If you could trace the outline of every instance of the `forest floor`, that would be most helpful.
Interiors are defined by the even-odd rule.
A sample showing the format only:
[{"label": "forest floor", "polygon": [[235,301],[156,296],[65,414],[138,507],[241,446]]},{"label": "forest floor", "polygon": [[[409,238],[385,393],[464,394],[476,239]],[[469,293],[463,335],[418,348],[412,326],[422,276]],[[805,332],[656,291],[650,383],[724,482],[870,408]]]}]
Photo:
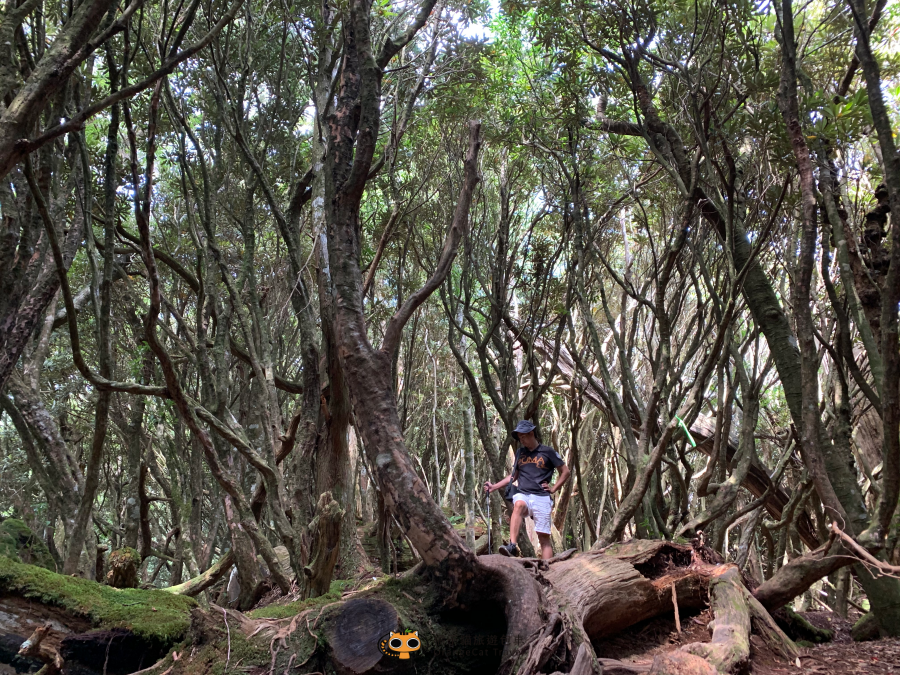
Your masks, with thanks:
[{"label": "forest floor", "polygon": [[[773,654],[756,635],[751,636],[751,675],[795,675],[802,673],[829,675],[848,675],[862,673],[874,675],[900,675],[900,639],[895,638],[864,642],[854,642],[849,635],[853,617],[849,621],[829,612],[804,612],[805,617],[816,626],[835,630],[833,642],[801,647],[800,668]],[[657,654],[669,652],[689,643],[709,641],[708,624],[711,618],[708,611],[696,615],[682,616],[682,632],[678,635],[673,617],[659,617],[638,624],[620,634],[606,639],[594,645],[599,657],[615,659],[629,663],[649,665]]]},{"label": "forest floor", "polygon": [[[828,611],[810,611],[802,614],[815,626],[834,630],[834,640],[828,643],[814,645],[807,643],[801,645],[801,667],[787,662],[769,650],[758,636],[751,635],[751,675],[795,675],[802,673],[821,675],[848,675],[860,673],[875,675],[900,675],[900,638],[885,639],[868,642],[853,642],[850,633],[851,627],[861,614],[852,609],[848,621]],[[598,657],[612,659],[649,666],[655,655],[672,651],[692,642],[708,642],[711,636],[707,626],[712,617],[708,610],[698,614],[681,616],[682,632],[678,634],[673,616],[664,616],[642,622],[622,632],[594,644]],[[359,536],[371,563],[378,567],[378,553],[374,533],[370,528],[359,527]],[[402,541],[397,541],[399,570],[407,569],[415,564],[415,558]],[[476,521],[476,537],[481,536],[484,529],[480,521]],[[459,522],[457,530],[464,526]],[[612,675],[617,671],[609,670]]]}]

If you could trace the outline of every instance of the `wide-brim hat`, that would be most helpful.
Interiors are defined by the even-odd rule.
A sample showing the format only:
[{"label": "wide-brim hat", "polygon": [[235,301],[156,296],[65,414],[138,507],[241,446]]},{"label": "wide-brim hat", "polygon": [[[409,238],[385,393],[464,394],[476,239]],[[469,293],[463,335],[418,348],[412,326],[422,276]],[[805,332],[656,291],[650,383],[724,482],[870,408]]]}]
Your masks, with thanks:
[{"label": "wide-brim hat", "polygon": [[520,421],[512,432],[512,436],[518,441],[518,433],[528,433],[533,431],[537,428],[535,424],[527,420]]}]

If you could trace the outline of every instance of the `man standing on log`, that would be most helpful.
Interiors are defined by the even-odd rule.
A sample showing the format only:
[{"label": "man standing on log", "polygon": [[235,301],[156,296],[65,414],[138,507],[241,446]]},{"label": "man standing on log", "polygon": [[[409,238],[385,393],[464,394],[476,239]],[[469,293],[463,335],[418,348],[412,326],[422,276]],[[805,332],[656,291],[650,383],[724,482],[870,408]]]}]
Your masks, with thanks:
[{"label": "man standing on log", "polygon": [[[570,476],[570,470],[557,452],[539,442],[534,433],[536,426],[527,420],[519,421],[512,434],[520,445],[516,452],[512,474],[494,484],[487,481],[484,485],[486,494],[505,487],[513,481],[518,481],[518,490],[513,497],[514,506],[510,522],[510,544],[498,548],[501,554],[507,556],[518,556],[519,550],[516,542],[521,525],[526,515],[532,517],[541,547],[541,558],[546,559],[552,558],[551,529],[552,494],[559,490]],[[559,476],[552,488],[548,483],[558,468]]]}]

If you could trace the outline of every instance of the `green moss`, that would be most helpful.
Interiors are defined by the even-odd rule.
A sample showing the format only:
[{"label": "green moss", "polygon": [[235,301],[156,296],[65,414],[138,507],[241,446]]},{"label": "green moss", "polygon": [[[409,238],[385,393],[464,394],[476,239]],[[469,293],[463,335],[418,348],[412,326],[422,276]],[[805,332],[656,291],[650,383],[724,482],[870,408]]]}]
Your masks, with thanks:
[{"label": "green moss", "polygon": [[881,637],[881,630],[874,613],[870,612],[861,617],[853,626],[851,630],[851,636],[853,640],[858,642],[875,640]]},{"label": "green moss", "polygon": [[190,626],[190,610],[198,605],[193,599],[156,590],[117,589],[84,579],[57,574],[41,568],[16,562],[0,555],[0,592],[11,593],[49,605],[59,607],[75,615],[89,618],[97,628],[125,628],[144,638],[166,647],[173,645],[184,638]]},{"label": "green moss", "polygon": [[124,548],[116,550],[110,553],[108,561],[110,565],[124,565],[129,563],[133,563],[139,566],[142,560],[140,555],[134,548],[124,547]]},{"label": "green moss", "polygon": [[47,546],[21,519],[9,518],[0,523],[0,554],[19,561],[39,566],[47,569],[54,570],[56,566]]},{"label": "green moss", "polygon": [[830,642],[834,637],[834,631],[830,629],[817,627],[810,622],[802,615],[793,610],[789,604],[783,608],[785,619],[780,621],[777,613],[775,617],[787,634],[796,640],[814,643],[823,643]]},{"label": "green moss", "polygon": [[[273,631],[268,629],[249,637],[236,625],[234,618],[228,618],[228,630],[223,616],[219,614],[213,622],[206,622],[199,634],[195,632],[194,637],[200,639],[200,643],[188,658],[180,659],[174,665],[175,675],[236,675],[243,673],[261,675],[272,672],[283,673],[290,667],[306,661],[317,645],[316,639],[311,636],[307,625],[298,624],[293,632],[285,635],[283,639],[272,643]],[[271,670],[272,660],[272,647],[277,655]],[[320,628],[319,644],[325,644]]]},{"label": "green moss", "polygon": [[[241,671],[237,669],[265,666],[271,661],[271,653],[267,642],[263,640],[248,639],[240,630],[236,630],[232,627],[230,634],[230,647],[229,672]],[[224,675],[227,653],[223,655],[221,647],[225,646],[220,641],[218,659],[213,660],[208,671],[211,675]]]},{"label": "green moss", "polygon": [[305,610],[322,606],[341,599],[341,594],[354,582],[341,580],[331,582],[328,593],[318,597],[305,600],[300,600],[280,605],[274,604],[251,611],[246,614],[252,618],[280,619],[294,616]]},{"label": "green moss", "polygon": [[436,586],[424,582],[420,576],[394,576],[386,577],[383,582],[374,591],[373,595],[391,603],[397,612],[401,631],[412,630],[419,630],[423,640],[427,637],[434,644],[434,627],[427,609],[435,606],[437,599]]},{"label": "green moss", "polygon": [[18,560],[18,547],[15,539],[7,533],[0,531],[0,555]]},{"label": "green moss", "polygon": [[225,659],[228,654],[222,655],[215,645],[208,644],[201,647],[189,659],[181,659],[176,663],[173,664],[178,675],[205,675],[211,672],[213,668],[218,665],[220,674],[224,672]]}]

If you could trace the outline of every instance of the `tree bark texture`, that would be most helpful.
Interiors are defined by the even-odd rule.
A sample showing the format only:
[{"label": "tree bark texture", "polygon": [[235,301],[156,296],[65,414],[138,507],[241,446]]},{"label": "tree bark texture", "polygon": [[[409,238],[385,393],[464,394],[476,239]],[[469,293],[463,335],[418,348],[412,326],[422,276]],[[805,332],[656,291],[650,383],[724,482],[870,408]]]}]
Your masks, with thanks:
[{"label": "tree bark texture", "polygon": [[0,120],[0,176],[6,176],[17,162],[23,158],[24,143],[47,104],[56,92],[64,86],[75,69],[97,46],[90,43],[90,38],[97,30],[104,15],[115,5],[109,0],[93,0],[81,4],[66,23],[17,94],[7,106]]},{"label": "tree bark texture", "polygon": [[302,569],[304,574],[301,593],[304,599],[318,597],[328,592],[337,560],[341,549],[341,530],[344,511],[338,502],[334,500],[330,492],[323,492],[318,501],[316,515],[309,526],[311,539],[309,563]]},{"label": "tree bark texture", "polygon": [[328,119],[330,144],[325,165],[325,214],[327,225],[327,251],[323,251],[330,265],[337,345],[363,444],[387,507],[393,512],[411,543],[433,572],[444,579],[451,595],[460,589],[472,572],[476,559],[441,512],[418,477],[406,451],[396,405],[391,364],[407,319],[445,279],[460,241],[468,225],[468,213],[477,179],[476,159],[480,145],[478,124],[470,125],[469,147],[465,162],[465,176],[457,207],[436,271],[421,289],[409,297],[388,323],[381,350],[370,346],[362,303],[362,275],[360,269],[360,202],[374,153],[379,124],[382,69],[426,21],[434,3],[425,3],[399,44],[388,37],[376,60],[372,50],[367,3],[357,0],[351,4],[350,23],[345,29],[345,50],[335,111]]}]

